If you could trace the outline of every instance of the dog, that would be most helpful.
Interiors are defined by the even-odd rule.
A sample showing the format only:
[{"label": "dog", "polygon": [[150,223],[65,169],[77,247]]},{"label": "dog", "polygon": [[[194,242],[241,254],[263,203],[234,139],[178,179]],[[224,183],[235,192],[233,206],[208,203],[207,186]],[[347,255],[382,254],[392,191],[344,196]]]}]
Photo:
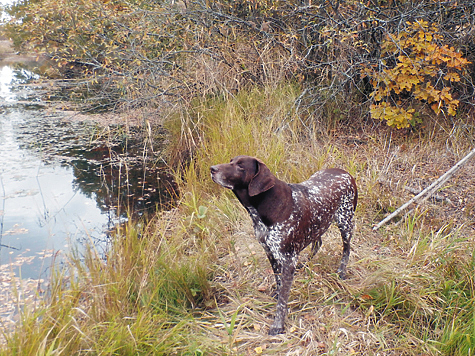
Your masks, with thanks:
[{"label": "dog", "polygon": [[256,238],[264,249],[274,272],[277,286],[277,303],[274,321],[269,330],[269,335],[275,335],[284,332],[284,323],[287,313],[287,304],[299,254],[307,245],[312,244],[310,258],[314,256],[322,244],[321,237],[333,221],[338,225],[343,241],[343,253],[338,271],[340,278],[345,279],[350,252],[350,243],[354,227],[353,218],[357,203],[357,187],[354,178],[346,171],[334,168],[319,171],[312,175],[308,180],[298,184],[288,184],[276,178],[261,160],[248,156],[237,156],[229,162],[210,167],[212,180],[219,185],[232,190],[240,202],[247,210],[253,222]]}]

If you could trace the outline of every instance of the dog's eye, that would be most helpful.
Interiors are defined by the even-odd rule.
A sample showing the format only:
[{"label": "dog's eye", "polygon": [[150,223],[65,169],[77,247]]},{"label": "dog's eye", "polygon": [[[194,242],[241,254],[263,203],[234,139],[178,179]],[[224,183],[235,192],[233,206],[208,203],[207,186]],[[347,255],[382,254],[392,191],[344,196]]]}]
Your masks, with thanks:
[{"label": "dog's eye", "polygon": [[243,171],[245,170],[243,166],[239,163],[236,165],[238,170]]}]

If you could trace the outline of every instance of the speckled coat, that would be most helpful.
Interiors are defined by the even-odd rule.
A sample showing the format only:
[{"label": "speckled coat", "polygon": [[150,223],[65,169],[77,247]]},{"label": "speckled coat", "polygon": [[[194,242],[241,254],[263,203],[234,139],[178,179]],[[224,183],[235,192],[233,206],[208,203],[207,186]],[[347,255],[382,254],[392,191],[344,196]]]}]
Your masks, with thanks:
[{"label": "speckled coat", "polygon": [[299,252],[312,243],[311,257],[317,252],[322,243],[321,237],[333,221],[337,222],[343,241],[343,254],[338,271],[341,278],[345,279],[350,250],[350,242],[353,230],[353,217],[357,202],[357,188],[354,178],[348,173],[340,169],[332,168],[317,172],[306,181],[298,184],[289,184],[277,179],[263,162],[256,158],[245,156],[237,156],[227,163],[211,167],[211,175],[214,182],[232,190],[249,213],[253,222],[256,237],[264,249],[271,264],[276,278],[278,298],[276,314],[268,334],[274,335],[283,332],[287,309],[287,303]]}]

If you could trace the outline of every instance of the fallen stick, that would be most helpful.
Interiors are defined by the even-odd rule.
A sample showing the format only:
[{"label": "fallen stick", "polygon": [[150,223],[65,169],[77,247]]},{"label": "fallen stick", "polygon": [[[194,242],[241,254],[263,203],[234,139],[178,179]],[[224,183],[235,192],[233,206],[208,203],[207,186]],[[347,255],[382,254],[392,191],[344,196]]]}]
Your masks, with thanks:
[{"label": "fallen stick", "polygon": [[[454,204],[447,198],[436,194],[429,198],[439,202],[444,202],[450,204]],[[416,189],[411,187],[405,186],[404,189],[415,195],[419,194],[421,191],[420,189]]]},{"label": "fallen stick", "polygon": [[423,190],[417,195],[401,206],[396,210],[385,218],[375,226],[373,228],[374,231],[378,229],[386,223],[392,219],[409,206],[413,203],[420,200],[423,202],[436,192],[442,184],[443,184],[459,169],[471,158],[475,155],[475,148],[467,154],[467,155],[429,186]]}]

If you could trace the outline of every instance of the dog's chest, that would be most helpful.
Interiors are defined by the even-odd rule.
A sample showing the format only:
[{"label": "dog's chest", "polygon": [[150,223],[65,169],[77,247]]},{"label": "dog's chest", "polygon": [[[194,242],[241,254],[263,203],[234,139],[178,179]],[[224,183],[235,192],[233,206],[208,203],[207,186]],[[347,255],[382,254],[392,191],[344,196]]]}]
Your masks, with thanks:
[{"label": "dog's chest", "polygon": [[289,242],[298,236],[300,232],[308,233],[308,229],[303,226],[306,225],[313,225],[309,222],[315,217],[305,216],[309,214],[302,213],[302,209],[295,209],[295,203],[293,209],[290,213],[289,217],[281,222],[277,222],[269,226],[265,224],[257,210],[253,207],[248,207],[248,211],[253,223],[255,235],[259,242],[269,248],[275,253],[281,250],[282,245]]},{"label": "dog's chest", "polygon": [[275,224],[268,228],[263,222],[255,208],[251,207],[248,210],[254,226],[255,235],[260,244],[264,247],[265,250],[270,252],[275,259],[279,261],[284,258],[282,247],[282,242],[284,238],[285,231],[288,231],[288,224],[283,223],[279,223]]},{"label": "dog's chest", "polygon": [[257,210],[253,207],[248,207],[247,209],[252,220],[256,237],[260,243],[266,242],[265,241],[269,231],[268,227],[264,224]]}]

